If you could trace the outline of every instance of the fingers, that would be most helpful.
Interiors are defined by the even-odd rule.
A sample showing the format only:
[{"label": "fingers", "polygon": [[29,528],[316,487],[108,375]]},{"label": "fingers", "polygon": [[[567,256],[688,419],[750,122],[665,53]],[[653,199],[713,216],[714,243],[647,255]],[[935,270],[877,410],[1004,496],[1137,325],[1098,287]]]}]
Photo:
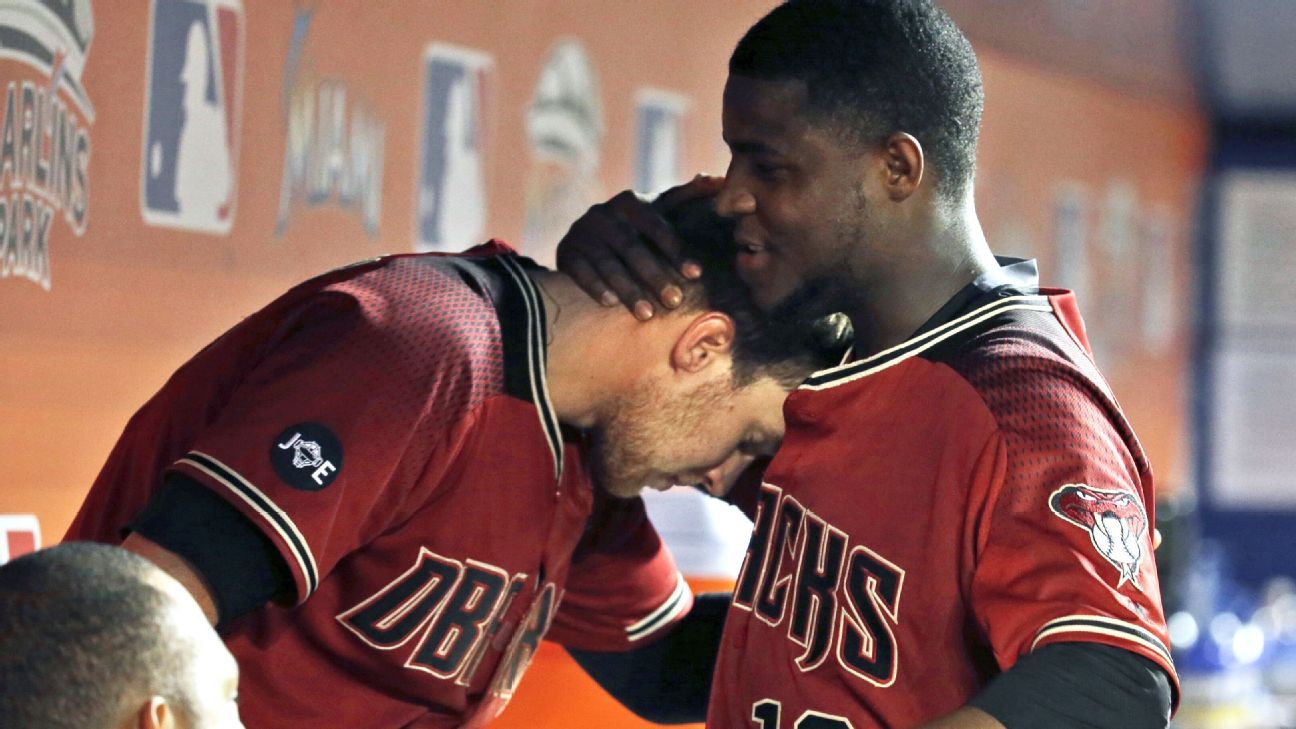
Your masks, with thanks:
[{"label": "fingers", "polygon": [[[689,182],[667,190],[657,197],[652,204],[652,208],[658,212],[668,211],[679,205],[701,197],[713,197],[718,194],[724,183],[724,177],[698,174]],[[700,265],[695,261],[683,258],[679,253],[679,248],[666,248],[661,241],[657,243],[666,253],[679,272],[687,279],[696,279],[701,276],[702,270]],[[675,238],[667,243],[673,243]]]},{"label": "fingers", "polygon": [[676,233],[654,209],[627,190],[605,203],[594,206],[573,225],[559,245],[557,255],[558,268],[572,277],[581,289],[605,305],[626,304],[639,319],[650,319],[659,309],[677,307],[683,300],[682,279],[673,267],[673,257],[678,257],[681,245]]},{"label": "fingers", "polygon": [[667,190],[657,197],[653,203],[653,207],[663,211],[668,210],[681,203],[700,197],[713,196],[719,193],[725,181],[724,176],[715,176],[699,173],[691,181]]},{"label": "fingers", "polygon": [[629,246],[623,249],[623,255],[635,276],[647,285],[650,292],[669,307],[675,305],[666,300],[667,287],[674,283],[674,268],[687,278],[696,278],[701,272],[695,261],[686,266],[681,254],[682,243],[674,229],[666,222],[657,208],[641,200],[628,190],[609,201],[608,205],[637,235],[648,241],[644,247]]},{"label": "fingers", "polygon": [[572,278],[581,289],[605,306],[614,306],[620,302],[618,296],[608,288],[603,279],[587,259],[572,256],[565,264],[560,262],[560,266],[568,276]]},{"label": "fingers", "polygon": [[680,238],[660,213],[682,202],[717,193],[724,179],[700,175],[690,182],[667,191],[652,204],[647,203],[630,191],[624,191],[606,202],[594,206],[574,224],[559,245],[557,254],[558,268],[571,277],[581,289],[605,305],[625,304],[641,319],[647,319],[663,308],[673,308],[683,301],[682,279],[694,279],[702,274],[698,262],[683,259]]},{"label": "fingers", "polygon": [[613,305],[626,299],[620,299],[601,271],[616,264],[617,254],[614,246],[624,234],[620,226],[607,213],[601,204],[592,207],[574,223],[559,244],[556,257],[559,270],[571,277],[582,290],[605,305]]},{"label": "fingers", "polygon": [[626,303],[637,318],[647,320],[655,314],[655,308],[638,283],[632,278],[619,260],[610,256],[594,260],[594,265],[599,275],[620,302]]}]

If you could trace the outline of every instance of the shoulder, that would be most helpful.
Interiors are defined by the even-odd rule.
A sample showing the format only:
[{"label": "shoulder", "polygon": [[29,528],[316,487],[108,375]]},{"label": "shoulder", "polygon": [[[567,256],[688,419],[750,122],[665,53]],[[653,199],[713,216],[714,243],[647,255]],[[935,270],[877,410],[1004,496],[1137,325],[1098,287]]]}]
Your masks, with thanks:
[{"label": "shoulder", "polygon": [[1047,297],[1037,297],[1045,306],[1007,310],[981,323],[963,336],[931,351],[931,358],[946,365],[970,386],[994,422],[1005,449],[1011,472],[1050,468],[1074,461],[1124,472],[1143,473],[1149,468],[1136,436],[1084,343],[1047,303]]},{"label": "shoulder", "polygon": [[1002,427],[1024,414],[1038,414],[1070,410],[1083,405],[1115,409],[1115,402],[1109,388],[1085,346],[1058,317],[1045,296],[1020,297],[1022,306],[1002,306],[962,332],[924,353],[925,358],[946,366],[969,384]]},{"label": "shoulder", "polygon": [[324,326],[338,335],[336,355],[353,360],[357,381],[378,377],[403,379],[411,390],[420,389],[428,396],[446,395],[455,400],[477,401],[503,390],[504,378],[500,323],[481,265],[475,259],[436,255],[400,255],[381,258],[334,271],[317,278],[296,314],[301,324],[310,327],[312,317],[330,321]]}]

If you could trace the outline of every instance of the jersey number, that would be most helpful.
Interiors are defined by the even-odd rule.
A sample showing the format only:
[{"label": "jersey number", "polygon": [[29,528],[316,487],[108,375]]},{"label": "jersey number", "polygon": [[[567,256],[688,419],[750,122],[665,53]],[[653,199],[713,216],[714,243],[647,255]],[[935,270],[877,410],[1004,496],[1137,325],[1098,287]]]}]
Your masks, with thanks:
[{"label": "jersey number", "polygon": [[[794,729],[854,729],[850,721],[843,717],[829,715],[811,710],[807,710],[802,713],[793,726]],[[781,703],[771,699],[763,699],[753,704],[752,711],[752,720],[758,729],[780,729],[781,715]]]}]

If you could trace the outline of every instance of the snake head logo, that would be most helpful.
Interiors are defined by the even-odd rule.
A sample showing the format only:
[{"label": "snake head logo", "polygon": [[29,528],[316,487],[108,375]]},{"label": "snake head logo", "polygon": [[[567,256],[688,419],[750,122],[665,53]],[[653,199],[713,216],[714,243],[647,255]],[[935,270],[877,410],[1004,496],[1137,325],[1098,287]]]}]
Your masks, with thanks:
[{"label": "snake head logo", "polygon": [[1118,589],[1128,582],[1141,591],[1138,577],[1144,555],[1144,540],[1148,527],[1148,521],[1141,501],[1132,493],[1120,490],[1095,489],[1083,484],[1066,484],[1054,491],[1050,497],[1049,506],[1056,515],[1071,524],[1087,531],[1096,550],[1119,571]]}]

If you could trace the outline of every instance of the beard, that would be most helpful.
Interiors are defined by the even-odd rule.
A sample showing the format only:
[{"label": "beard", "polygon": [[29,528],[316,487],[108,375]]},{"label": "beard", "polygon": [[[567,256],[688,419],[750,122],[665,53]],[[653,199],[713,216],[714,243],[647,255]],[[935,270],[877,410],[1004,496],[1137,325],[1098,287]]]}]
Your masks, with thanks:
[{"label": "beard", "polygon": [[733,391],[731,379],[727,371],[723,377],[711,379],[684,393],[674,395],[657,382],[646,383],[614,401],[595,427],[587,431],[588,466],[594,481],[614,498],[633,498],[655,477],[660,478],[684,470],[712,465],[700,463],[682,463],[677,451],[703,434],[701,424]]},{"label": "beard", "polygon": [[804,281],[774,306],[768,315],[773,320],[807,326],[830,314],[853,310],[858,286],[849,275],[837,274],[820,274]]}]

